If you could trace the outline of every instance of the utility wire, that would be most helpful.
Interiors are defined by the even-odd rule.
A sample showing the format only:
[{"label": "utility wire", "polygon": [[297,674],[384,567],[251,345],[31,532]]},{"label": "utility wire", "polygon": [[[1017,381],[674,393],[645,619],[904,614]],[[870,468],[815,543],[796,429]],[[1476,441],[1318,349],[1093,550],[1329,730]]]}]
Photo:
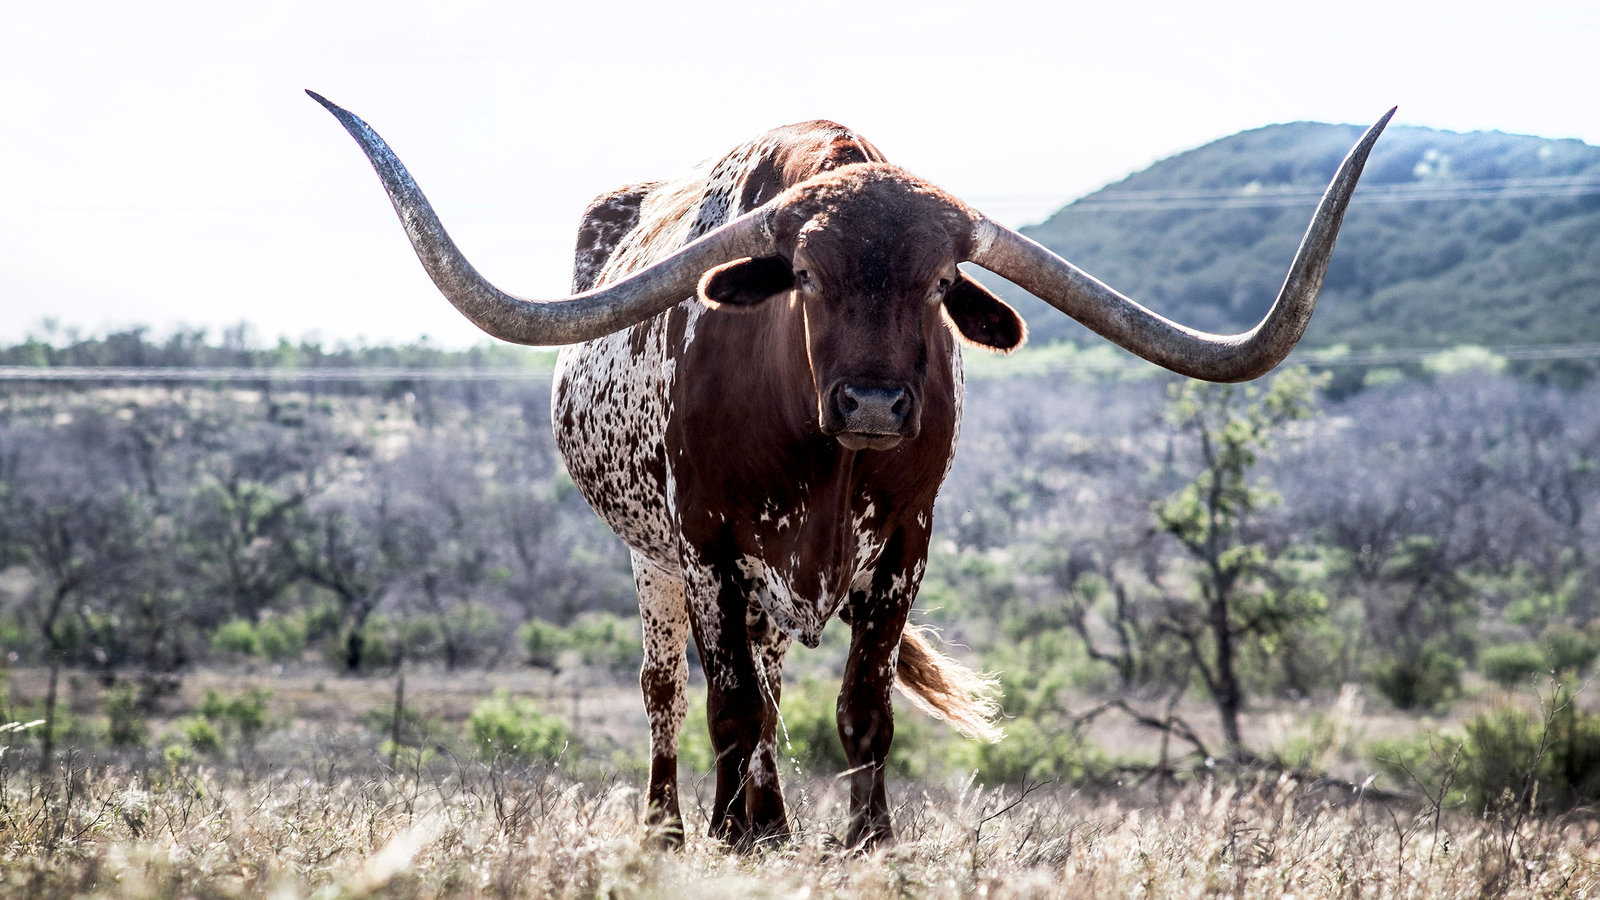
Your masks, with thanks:
[{"label": "utility wire", "polygon": [[[1313,205],[1323,195],[1320,187],[1287,185],[1269,186],[1254,184],[1242,187],[1218,189],[1163,189],[1157,190],[1117,189],[1088,196],[1062,206],[1058,211],[1153,211]],[[1465,180],[1437,180],[1392,184],[1361,184],[1355,191],[1360,203],[1384,203],[1578,197],[1600,194],[1600,174]],[[972,201],[981,207],[985,202],[1018,204],[1033,197],[996,197]]]},{"label": "utility wire", "polygon": [[[1600,178],[1574,179],[1509,179],[1491,182],[1421,183],[1357,187],[1359,203],[1385,203],[1571,197],[1600,194]],[[1298,206],[1315,203],[1321,196],[1320,190],[1306,188],[1263,187],[1216,191],[1151,191],[1145,192],[1121,191],[1103,198],[1087,198],[1070,205],[1069,209],[1085,211],[1154,211],[1188,209]]]},{"label": "utility wire", "polygon": [[[1003,377],[1008,366],[1013,364],[1017,376],[1065,373],[1110,373],[1148,371],[1155,366],[1128,354],[1120,353],[1114,356],[1096,354],[1085,358],[1030,360],[1026,354],[1012,357],[1010,361],[993,361],[975,373],[970,366],[968,371],[976,377]],[[1373,368],[1389,366],[1419,365],[1452,353],[1456,348],[1396,348],[1348,352],[1308,349],[1292,353],[1287,362],[1317,370],[1350,367]],[[1492,357],[1507,361],[1531,361],[1600,359],[1600,343],[1552,345],[1523,345],[1480,348]]]}]

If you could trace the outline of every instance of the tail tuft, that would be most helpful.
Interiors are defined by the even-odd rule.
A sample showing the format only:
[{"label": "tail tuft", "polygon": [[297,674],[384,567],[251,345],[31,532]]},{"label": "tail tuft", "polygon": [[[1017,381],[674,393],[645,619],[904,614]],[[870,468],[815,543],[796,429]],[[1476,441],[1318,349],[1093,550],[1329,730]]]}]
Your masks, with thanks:
[{"label": "tail tuft", "polygon": [[896,684],[914,705],[934,718],[946,721],[964,735],[992,743],[999,741],[1005,735],[995,721],[999,714],[999,681],[994,675],[975,672],[935,648],[928,638],[933,629],[908,624],[902,634],[896,673]]}]

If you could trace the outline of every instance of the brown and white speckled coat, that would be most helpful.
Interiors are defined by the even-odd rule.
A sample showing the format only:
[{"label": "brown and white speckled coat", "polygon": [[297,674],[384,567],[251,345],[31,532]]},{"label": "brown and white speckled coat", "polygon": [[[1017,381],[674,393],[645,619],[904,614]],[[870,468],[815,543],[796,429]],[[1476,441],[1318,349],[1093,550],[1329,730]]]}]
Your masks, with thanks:
[{"label": "brown and white speckled coat", "polygon": [[[813,255],[823,255],[821,229],[856,228],[830,246],[829,291],[849,319],[828,367],[813,360],[818,313],[807,313],[801,284],[745,309],[710,308],[692,299],[636,326],[562,351],[555,375],[553,413],[556,439],[573,478],[593,507],[631,548],[644,628],[645,662],[641,678],[651,725],[650,821],[681,829],[676,792],[677,737],[686,712],[686,641],[695,637],[708,679],[710,727],[718,759],[713,831],[736,844],[786,833],[775,749],[782,660],[791,638],[815,647],[825,624],[836,615],[852,624],[853,638],[839,704],[839,727],[852,765],[853,843],[890,834],[881,770],[893,731],[889,700],[908,614],[923,574],[935,496],[953,455],[960,417],[962,378],[959,345],[927,294],[940,280],[965,281],[922,248],[937,212],[895,197],[895,208],[862,214],[831,206],[798,228]],[[583,217],[575,267],[574,292],[626,275],[800,183],[831,176],[855,194],[863,181],[887,182],[902,192],[911,179],[883,162],[875,147],[838,125],[816,121],[773,131],[677,181],[629,186],[597,198]],[[902,387],[918,418],[914,432],[888,449],[850,449],[821,427],[829,386],[857,382]],[[976,287],[1011,322],[1003,336],[976,336],[1005,350],[1021,342],[1021,320]],[[935,221],[934,244],[949,239]],[[929,653],[912,632],[913,653]]]}]

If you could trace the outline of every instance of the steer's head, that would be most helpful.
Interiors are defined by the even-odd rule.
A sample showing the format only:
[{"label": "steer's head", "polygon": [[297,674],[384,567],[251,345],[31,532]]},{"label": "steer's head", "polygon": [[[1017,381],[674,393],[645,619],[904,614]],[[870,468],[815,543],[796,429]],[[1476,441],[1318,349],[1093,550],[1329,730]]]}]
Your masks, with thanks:
[{"label": "steer's head", "polygon": [[892,166],[862,163],[830,172],[792,188],[773,202],[774,254],[736,260],[711,269],[700,282],[700,298],[712,307],[747,308],[768,302],[788,302],[801,318],[822,431],[850,449],[889,449],[919,433],[930,344],[947,324],[970,343],[1007,353],[1025,340],[1025,324],[1011,308],[956,268],[971,253],[974,213],[958,200]]}]

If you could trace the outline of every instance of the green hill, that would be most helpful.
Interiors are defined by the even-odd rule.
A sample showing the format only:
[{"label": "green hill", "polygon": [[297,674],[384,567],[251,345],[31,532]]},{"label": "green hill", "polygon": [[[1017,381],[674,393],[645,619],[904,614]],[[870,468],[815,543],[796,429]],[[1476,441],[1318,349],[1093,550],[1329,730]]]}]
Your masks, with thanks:
[{"label": "green hill", "polygon": [[[1520,344],[1600,341],[1600,149],[1575,140],[1551,140],[1498,133],[1459,133],[1395,126],[1380,139],[1352,202],[1307,341],[1313,347],[1345,342],[1355,347],[1444,346],[1462,343]],[[1267,309],[1281,282],[1319,194],[1360,128],[1296,122],[1248,131],[1173,157],[1086,197],[1023,232],[1161,314],[1198,327],[1229,332],[1248,327]],[[997,286],[1028,317],[1035,342],[1086,339],[1086,331],[1009,284]]]}]

